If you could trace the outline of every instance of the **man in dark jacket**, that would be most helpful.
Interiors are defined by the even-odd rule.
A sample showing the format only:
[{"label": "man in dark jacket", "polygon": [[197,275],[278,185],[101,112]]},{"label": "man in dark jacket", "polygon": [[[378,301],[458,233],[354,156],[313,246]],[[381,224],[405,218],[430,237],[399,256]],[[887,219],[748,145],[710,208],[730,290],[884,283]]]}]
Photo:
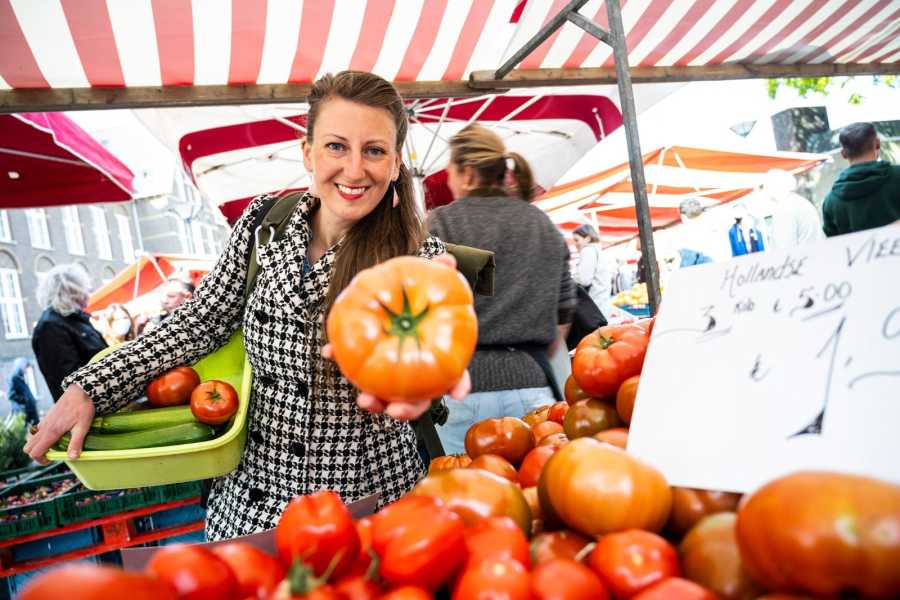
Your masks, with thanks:
[{"label": "man in dark jacket", "polygon": [[855,123],[846,127],[840,134],[841,154],[851,165],[841,173],[823,204],[823,230],[828,237],[882,226],[900,220],[900,167],[879,159],[881,144],[874,127],[871,123]]},{"label": "man in dark jacket", "polygon": [[26,373],[30,366],[28,360],[24,358],[17,358],[14,362],[12,371],[9,380],[9,387],[7,395],[10,404],[25,413],[26,419],[26,423],[30,425],[36,425],[39,421],[36,401],[26,381]]}]

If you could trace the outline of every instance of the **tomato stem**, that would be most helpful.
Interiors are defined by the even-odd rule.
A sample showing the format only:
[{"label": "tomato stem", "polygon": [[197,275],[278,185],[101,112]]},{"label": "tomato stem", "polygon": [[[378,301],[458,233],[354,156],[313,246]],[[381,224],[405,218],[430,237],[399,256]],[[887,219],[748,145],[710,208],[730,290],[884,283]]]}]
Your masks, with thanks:
[{"label": "tomato stem", "polygon": [[418,328],[419,324],[425,317],[430,309],[427,305],[419,314],[413,314],[405,288],[402,288],[403,306],[401,312],[397,313],[393,312],[389,307],[382,303],[380,303],[384,311],[388,314],[390,321],[390,328],[386,330],[388,334],[399,338],[401,348],[405,338],[411,338],[415,340],[418,347],[419,341]]},{"label": "tomato stem", "polygon": [[617,341],[611,337],[607,337],[600,334],[598,334],[598,337],[600,348],[604,350],[610,348],[608,347]]}]

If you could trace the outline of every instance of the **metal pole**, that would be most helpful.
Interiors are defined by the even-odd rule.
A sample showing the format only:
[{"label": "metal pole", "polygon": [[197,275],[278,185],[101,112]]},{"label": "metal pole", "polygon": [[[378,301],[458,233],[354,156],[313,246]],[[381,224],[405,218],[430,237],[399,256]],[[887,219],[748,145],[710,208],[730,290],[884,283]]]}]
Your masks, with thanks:
[{"label": "metal pole", "polygon": [[143,251],[144,249],[142,235],[139,218],[136,205],[136,199],[132,199],[131,204],[132,219],[134,224],[137,238],[138,250]]},{"label": "metal pole", "polygon": [[651,314],[656,314],[660,303],[659,274],[652,232],[643,166],[643,159],[640,147],[637,123],[637,118],[633,95],[624,30],[621,18],[621,9],[618,0],[605,0],[612,41],[618,85],[627,144],[640,240],[648,279],[647,283]]}]

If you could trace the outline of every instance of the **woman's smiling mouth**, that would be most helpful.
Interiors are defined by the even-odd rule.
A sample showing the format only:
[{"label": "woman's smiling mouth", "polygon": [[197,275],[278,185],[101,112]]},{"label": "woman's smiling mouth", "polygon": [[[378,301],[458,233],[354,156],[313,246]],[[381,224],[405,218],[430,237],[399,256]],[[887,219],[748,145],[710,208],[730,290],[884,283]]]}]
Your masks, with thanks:
[{"label": "woman's smiling mouth", "polygon": [[368,189],[368,187],[352,187],[340,184],[335,184],[341,197],[348,201],[352,201],[360,199]]}]

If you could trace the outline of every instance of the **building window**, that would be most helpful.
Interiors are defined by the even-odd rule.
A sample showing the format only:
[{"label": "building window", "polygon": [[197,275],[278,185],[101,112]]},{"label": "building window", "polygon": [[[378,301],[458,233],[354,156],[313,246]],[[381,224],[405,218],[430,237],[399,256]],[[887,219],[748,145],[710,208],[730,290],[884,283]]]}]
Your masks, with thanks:
[{"label": "building window", "polygon": [[134,261],[134,247],[130,227],[130,222],[128,217],[124,215],[116,215],[117,227],[119,231],[119,236],[123,258],[126,263],[130,263]]},{"label": "building window", "polygon": [[10,227],[9,223],[8,214],[6,210],[0,210],[0,242],[11,242],[13,241]]},{"label": "building window", "polygon": [[179,238],[182,252],[186,254],[192,253],[192,245],[191,240],[188,234],[188,229],[184,221],[178,218],[175,219],[178,238]]},{"label": "building window", "polygon": [[85,249],[80,219],[78,210],[76,206],[64,206],[62,210],[65,238],[69,254],[85,256]]},{"label": "building window", "polygon": [[50,239],[46,211],[43,209],[27,209],[26,214],[31,242],[33,248],[48,249],[52,249]]},{"label": "building window", "polygon": [[90,206],[93,223],[93,228],[98,251],[98,257],[102,259],[108,260],[112,259],[112,252],[106,214],[102,207]]},{"label": "building window", "polygon": [[3,321],[6,339],[28,338],[23,301],[19,281],[18,272],[13,268],[0,268],[0,311]]}]

